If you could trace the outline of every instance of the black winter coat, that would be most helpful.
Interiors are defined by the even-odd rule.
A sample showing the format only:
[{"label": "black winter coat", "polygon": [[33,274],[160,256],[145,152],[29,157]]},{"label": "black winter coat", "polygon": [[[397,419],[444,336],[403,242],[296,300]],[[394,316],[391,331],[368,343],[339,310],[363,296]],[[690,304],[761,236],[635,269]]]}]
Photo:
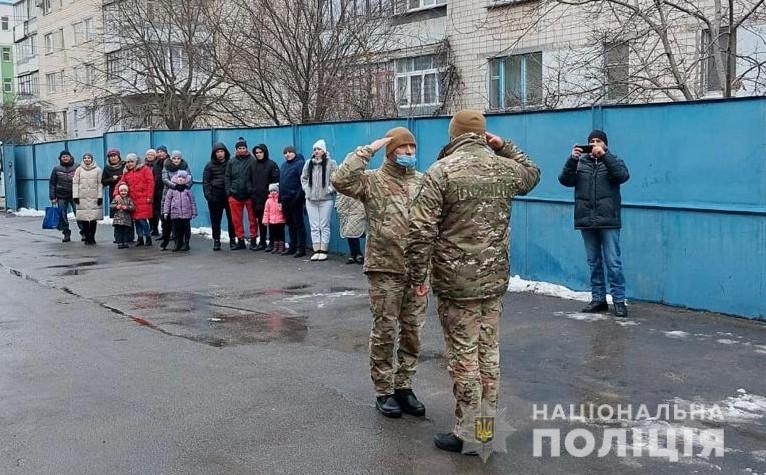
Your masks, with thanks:
[{"label": "black winter coat", "polygon": [[[227,196],[225,177],[227,164],[230,158],[230,154],[227,148],[221,143],[216,143],[211,154],[211,160],[206,165],[203,172],[203,190],[206,200],[210,202],[226,202]],[[216,151],[220,149],[225,151],[225,157],[223,162],[218,162],[215,158]]]},{"label": "black winter coat", "polygon": [[574,220],[576,229],[621,229],[621,202],[620,185],[628,181],[629,173],[625,163],[615,155],[608,152],[601,160],[596,160],[590,155],[583,155],[579,160],[569,157],[559,177],[560,183],[565,186],[575,188],[574,192],[575,198]]},{"label": "black winter coat", "polygon": [[[124,172],[125,162],[121,159],[116,165],[112,165],[107,161],[103,169],[101,182],[105,186],[109,186],[109,192],[108,196],[110,197],[114,196],[114,189]],[[118,179],[114,179],[115,175]]]},{"label": "black winter coat", "polygon": [[264,151],[264,158],[261,160],[255,159],[253,169],[253,181],[254,191],[252,195],[254,209],[264,209],[269,193],[268,188],[271,183],[279,183],[279,168],[274,161],[269,159],[269,152],[265,145],[261,144],[254,147]]},{"label": "black winter coat", "polygon": [[250,199],[254,192],[253,169],[255,159],[248,153],[246,157],[235,156],[228,161],[225,172],[225,184],[227,195],[232,197],[239,201]]},{"label": "black winter coat", "polygon": [[280,202],[289,205],[297,202],[302,203],[305,199],[305,194],[302,187],[301,178],[302,172],[305,162],[305,160],[302,154],[297,154],[295,158],[291,161],[286,161],[282,166],[280,170],[279,183],[279,198]]},{"label": "black winter coat", "polygon": [[78,165],[73,163],[65,166],[61,163],[53,168],[49,181],[49,197],[51,200],[56,199],[72,199],[72,194],[73,178]]}]

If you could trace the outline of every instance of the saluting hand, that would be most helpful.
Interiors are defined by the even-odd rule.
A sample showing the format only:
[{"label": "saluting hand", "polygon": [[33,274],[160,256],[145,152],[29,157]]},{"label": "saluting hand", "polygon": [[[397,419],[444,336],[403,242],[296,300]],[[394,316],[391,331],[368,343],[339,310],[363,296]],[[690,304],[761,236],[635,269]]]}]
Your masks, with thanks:
[{"label": "saluting hand", "polygon": [[370,144],[369,143],[369,147],[373,150],[373,153],[375,153],[379,150],[387,145],[387,144],[391,142],[392,138],[393,137],[386,137],[378,139],[377,139]]}]

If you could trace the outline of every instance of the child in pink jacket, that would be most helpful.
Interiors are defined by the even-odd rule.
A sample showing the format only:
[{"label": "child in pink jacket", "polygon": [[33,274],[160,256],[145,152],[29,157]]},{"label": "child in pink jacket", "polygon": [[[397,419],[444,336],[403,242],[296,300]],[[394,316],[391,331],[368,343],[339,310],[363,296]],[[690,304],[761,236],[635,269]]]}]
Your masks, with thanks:
[{"label": "child in pink jacket", "polygon": [[285,218],[282,209],[282,205],[279,201],[279,186],[276,182],[269,185],[269,195],[265,205],[262,223],[269,226],[269,236],[273,245],[272,253],[279,254],[285,250]]}]

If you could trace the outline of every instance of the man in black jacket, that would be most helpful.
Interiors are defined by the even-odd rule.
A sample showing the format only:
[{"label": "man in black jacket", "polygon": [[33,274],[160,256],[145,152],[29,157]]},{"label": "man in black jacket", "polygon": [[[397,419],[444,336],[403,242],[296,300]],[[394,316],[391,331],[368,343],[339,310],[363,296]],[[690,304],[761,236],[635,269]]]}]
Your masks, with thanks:
[{"label": "man in black jacket", "polygon": [[259,223],[259,239],[258,246],[250,249],[257,251],[264,250],[271,253],[274,244],[270,241],[266,246],[267,226],[262,222],[266,203],[269,192],[269,185],[273,183],[279,183],[279,169],[275,162],[269,159],[269,151],[265,144],[258,144],[253,149],[253,154],[255,158],[253,169],[253,178],[254,192],[252,196],[254,211]]},{"label": "man in black jacket", "polygon": [[600,130],[593,130],[587,139],[591,149],[587,154],[582,148],[575,146],[559,177],[560,184],[569,187],[574,187],[575,201],[574,219],[576,229],[580,229],[584,240],[590,272],[592,300],[582,311],[588,313],[596,313],[608,310],[604,272],[605,263],[616,316],[627,317],[627,310],[625,304],[625,281],[622,268],[620,242],[621,216],[621,204],[620,185],[628,181],[629,173],[625,163],[608,150],[608,139],[606,133]]},{"label": "man in black jacket", "polygon": [[225,172],[225,186],[238,244],[231,249],[236,250],[246,249],[243,221],[243,214],[246,209],[249,227],[250,248],[254,249],[256,236],[258,232],[257,221],[253,208],[252,197],[254,192],[253,185],[254,181],[253,177],[254,159],[248,150],[246,141],[241,136],[235,144],[235,156],[228,161]]},{"label": "man in black jacket", "polygon": [[279,185],[279,200],[283,207],[283,211],[289,231],[290,241],[289,249],[283,251],[281,255],[292,255],[296,258],[306,257],[306,231],[304,222],[305,204],[305,194],[302,187],[301,176],[305,161],[302,154],[297,154],[295,148],[291,145],[284,148],[283,153],[285,160],[280,170]]},{"label": "man in black jacket", "polygon": [[[62,231],[63,237],[62,242],[70,242],[71,232],[67,215],[69,208],[76,214],[76,207],[73,197],[72,191],[74,174],[78,166],[74,161],[70,153],[66,149],[59,154],[59,165],[55,166],[52,170],[49,181],[49,197],[52,203],[58,207],[60,214],[58,230]],[[80,234],[84,237],[83,229],[80,229]],[[78,220],[78,227],[82,224]]]},{"label": "man in black jacket", "polygon": [[230,153],[224,144],[219,142],[214,145],[211,155],[211,160],[206,165],[203,172],[203,190],[208,206],[214,243],[213,250],[218,252],[221,248],[220,238],[221,232],[221,220],[225,211],[226,215],[228,232],[230,241],[230,249],[234,249],[237,245],[233,221],[228,201],[225,178],[227,164],[230,158]]}]

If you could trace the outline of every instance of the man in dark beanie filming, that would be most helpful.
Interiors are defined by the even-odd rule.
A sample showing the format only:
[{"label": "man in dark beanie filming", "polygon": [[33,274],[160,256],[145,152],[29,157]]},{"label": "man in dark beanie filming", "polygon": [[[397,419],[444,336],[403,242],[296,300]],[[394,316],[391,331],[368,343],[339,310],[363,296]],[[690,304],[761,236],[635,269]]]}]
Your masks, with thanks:
[{"label": "man in dark beanie filming", "polygon": [[499,325],[503,298],[507,292],[509,280],[509,229],[512,197],[526,194],[536,186],[540,178],[539,168],[513,143],[487,132],[484,115],[480,111],[464,110],[454,116],[449,125],[449,142],[442,150],[437,161],[425,173],[421,189],[411,207],[408,246],[405,252],[411,285],[422,295],[426,294],[429,263],[432,267],[431,285],[438,300],[437,310],[445,337],[448,369],[453,381],[453,393],[456,399],[456,422],[453,431],[436,435],[433,441],[437,447],[446,451],[476,454],[484,450],[476,436],[475,423],[478,417],[496,417],[499,383]]},{"label": "man in dark beanie filming", "polygon": [[621,216],[621,201],[620,186],[629,180],[629,172],[624,162],[609,151],[607,134],[600,130],[594,130],[589,134],[587,147],[574,146],[559,177],[560,184],[569,187],[574,187],[574,216],[575,228],[580,230],[584,241],[588,265],[590,269],[591,301],[582,311],[588,313],[596,313],[608,310],[604,271],[605,263],[616,317],[627,317],[627,309],[625,303],[625,281],[622,268],[620,242]]},{"label": "man in dark beanie filming", "polygon": [[[372,319],[369,347],[371,377],[376,391],[376,409],[386,417],[401,417],[402,412],[417,416],[425,415],[425,408],[412,391],[412,380],[416,371],[420,347],[420,335],[424,323],[427,298],[425,293],[419,294],[409,285],[404,255],[410,218],[409,208],[419,188],[422,174],[416,171],[416,141],[412,133],[404,127],[397,127],[387,132],[386,136],[356,150],[348,155],[331,179],[333,186],[338,192],[358,200],[364,204],[368,222],[368,228],[364,268],[369,284],[369,295]],[[366,170],[375,152],[385,147],[386,154],[381,168]]]}]

